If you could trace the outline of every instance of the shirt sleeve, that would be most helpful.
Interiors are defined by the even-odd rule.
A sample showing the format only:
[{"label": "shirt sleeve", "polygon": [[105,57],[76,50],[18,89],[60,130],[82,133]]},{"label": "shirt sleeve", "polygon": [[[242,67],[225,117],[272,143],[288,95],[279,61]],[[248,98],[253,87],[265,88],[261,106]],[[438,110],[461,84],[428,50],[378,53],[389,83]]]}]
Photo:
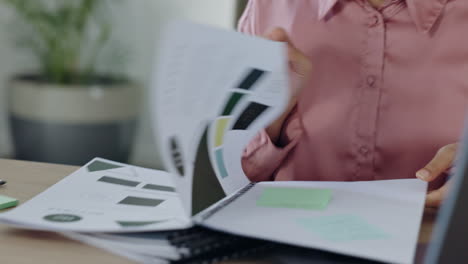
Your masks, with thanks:
[{"label": "shirt sleeve", "polygon": [[[274,180],[276,171],[280,168],[289,154],[296,146],[302,131],[299,120],[296,106],[288,117],[283,125],[282,131],[278,144],[274,144],[265,130],[260,131],[252,141],[248,145],[244,151],[242,158],[242,165],[245,175],[252,181],[257,182]],[[257,35],[262,34],[259,23],[261,19],[260,12],[260,8],[257,0],[249,0],[246,9],[239,22],[238,29],[241,32],[252,35]]]},{"label": "shirt sleeve", "polygon": [[254,182],[271,181],[275,179],[275,173],[282,165],[291,152],[296,146],[302,134],[300,123],[297,112],[297,110],[294,110],[284,124],[279,142],[276,144],[272,141],[265,130],[260,131],[254,139],[249,143],[244,152],[242,158],[242,165],[244,172],[249,179]]},{"label": "shirt sleeve", "polygon": [[258,29],[259,26],[257,21],[258,19],[258,4],[256,0],[249,0],[243,14],[240,19],[238,25],[238,31],[248,34],[253,35],[257,35],[261,34]]}]

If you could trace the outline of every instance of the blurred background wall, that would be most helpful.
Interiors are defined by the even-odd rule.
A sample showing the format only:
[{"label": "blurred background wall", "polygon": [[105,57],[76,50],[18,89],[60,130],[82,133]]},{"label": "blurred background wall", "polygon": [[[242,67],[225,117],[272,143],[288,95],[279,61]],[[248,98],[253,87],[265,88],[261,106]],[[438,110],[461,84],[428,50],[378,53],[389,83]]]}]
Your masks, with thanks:
[{"label": "blurred background wall", "polygon": [[[180,18],[230,29],[235,28],[236,21],[246,1],[240,0],[118,0],[113,8],[114,18],[114,28],[117,38],[121,38],[128,47],[130,58],[126,66],[131,77],[140,82],[147,88],[153,71],[153,55],[157,49],[158,35],[165,23],[170,20]],[[6,105],[6,83],[13,74],[28,68],[31,63],[31,59],[14,47],[11,34],[14,30],[12,23],[12,12],[0,4],[0,99],[0,156],[5,158],[12,157],[12,144],[8,128]],[[135,164],[149,167],[160,168],[161,164],[158,149],[153,139],[153,132],[149,117],[148,105],[144,103],[142,116],[130,161]]]}]

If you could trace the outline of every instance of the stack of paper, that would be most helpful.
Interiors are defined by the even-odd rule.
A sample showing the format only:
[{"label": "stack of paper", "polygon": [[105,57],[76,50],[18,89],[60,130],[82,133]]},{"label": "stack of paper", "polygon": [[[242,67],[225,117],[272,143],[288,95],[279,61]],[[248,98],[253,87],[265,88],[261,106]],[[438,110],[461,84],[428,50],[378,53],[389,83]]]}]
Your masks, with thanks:
[{"label": "stack of paper", "polygon": [[[243,149],[261,128],[265,127],[283,112],[288,101],[288,66],[285,45],[234,33],[186,23],[174,23],[167,29],[158,59],[159,65],[151,97],[158,140],[167,169],[170,173],[145,169],[100,159],[96,159],[38,196],[14,210],[0,216],[0,221],[23,228],[58,231],[71,238],[79,240],[144,263],[163,263],[200,257],[215,260],[232,255],[233,250],[259,249],[269,244],[231,235],[236,235],[316,249],[392,263],[412,263],[414,256],[424,204],[427,184],[416,179],[366,182],[286,182],[252,183],[243,172],[241,164]],[[201,227],[229,234],[207,231]]]},{"label": "stack of paper", "polygon": [[106,233],[96,234],[65,233],[65,236],[109,251],[119,255],[141,263],[210,263],[226,259],[261,253],[275,249],[276,245],[272,243],[256,239],[250,239],[218,232],[198,227],[180,231],[136,233],[120,234],[110,234]]}]

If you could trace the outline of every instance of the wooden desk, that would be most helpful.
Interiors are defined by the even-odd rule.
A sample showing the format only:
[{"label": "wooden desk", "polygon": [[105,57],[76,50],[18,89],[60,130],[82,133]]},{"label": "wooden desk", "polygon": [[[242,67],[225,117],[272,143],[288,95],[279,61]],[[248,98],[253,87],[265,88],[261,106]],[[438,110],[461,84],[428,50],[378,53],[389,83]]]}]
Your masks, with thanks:
[{"label": "wooden desk", "polygon": [[[93,247],[69,240],[53,233],[17,230],[0,224],[0,262],[11,264],[64,263],[70,264],[79,263],[100,263],[127,264],[132,262]],[[17,198],[20,202],[24,202],[30,199],[72,172],[77,169],[76,167],[7,160],[0,160],[0,178],[8,181],[7,185],[0,188],[0,195],[5,195]],[[426,210],[424,220],[421,228],[420,239],[420,247],[429,242],[435,216],[435,210]],[[420,249],[417,255],[423,255]]]},{"label": "wooden desk", "polygon": [[[53,233],[19,230],[0,225],[0,263],[13,264],[64,263],[70,264],[95,263],[129,264],[133,262],[111,254],[99,249],[64,238],[61,236]],[[19,199],[20,203],[28,200],[41,192],[72,172],[77,169],[76,167],[6,160],[0,160],[0,178],[9,182],[5,186],[0,188],[0,195],[5,195]]]}]

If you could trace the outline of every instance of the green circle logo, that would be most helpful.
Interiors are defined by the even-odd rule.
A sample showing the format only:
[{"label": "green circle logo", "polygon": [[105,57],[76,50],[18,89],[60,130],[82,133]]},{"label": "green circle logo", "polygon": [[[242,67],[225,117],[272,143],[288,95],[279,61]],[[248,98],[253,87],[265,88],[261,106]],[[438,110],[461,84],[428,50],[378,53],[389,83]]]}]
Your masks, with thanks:
[{"label": "green circle logo", "polygon": [[68,223],[72,222],[76,222],[82,220],[82,217],[76,215],[64,214],[56,214],[52,215],[48,215],[44,217],[45,220],[53,222]]}]

